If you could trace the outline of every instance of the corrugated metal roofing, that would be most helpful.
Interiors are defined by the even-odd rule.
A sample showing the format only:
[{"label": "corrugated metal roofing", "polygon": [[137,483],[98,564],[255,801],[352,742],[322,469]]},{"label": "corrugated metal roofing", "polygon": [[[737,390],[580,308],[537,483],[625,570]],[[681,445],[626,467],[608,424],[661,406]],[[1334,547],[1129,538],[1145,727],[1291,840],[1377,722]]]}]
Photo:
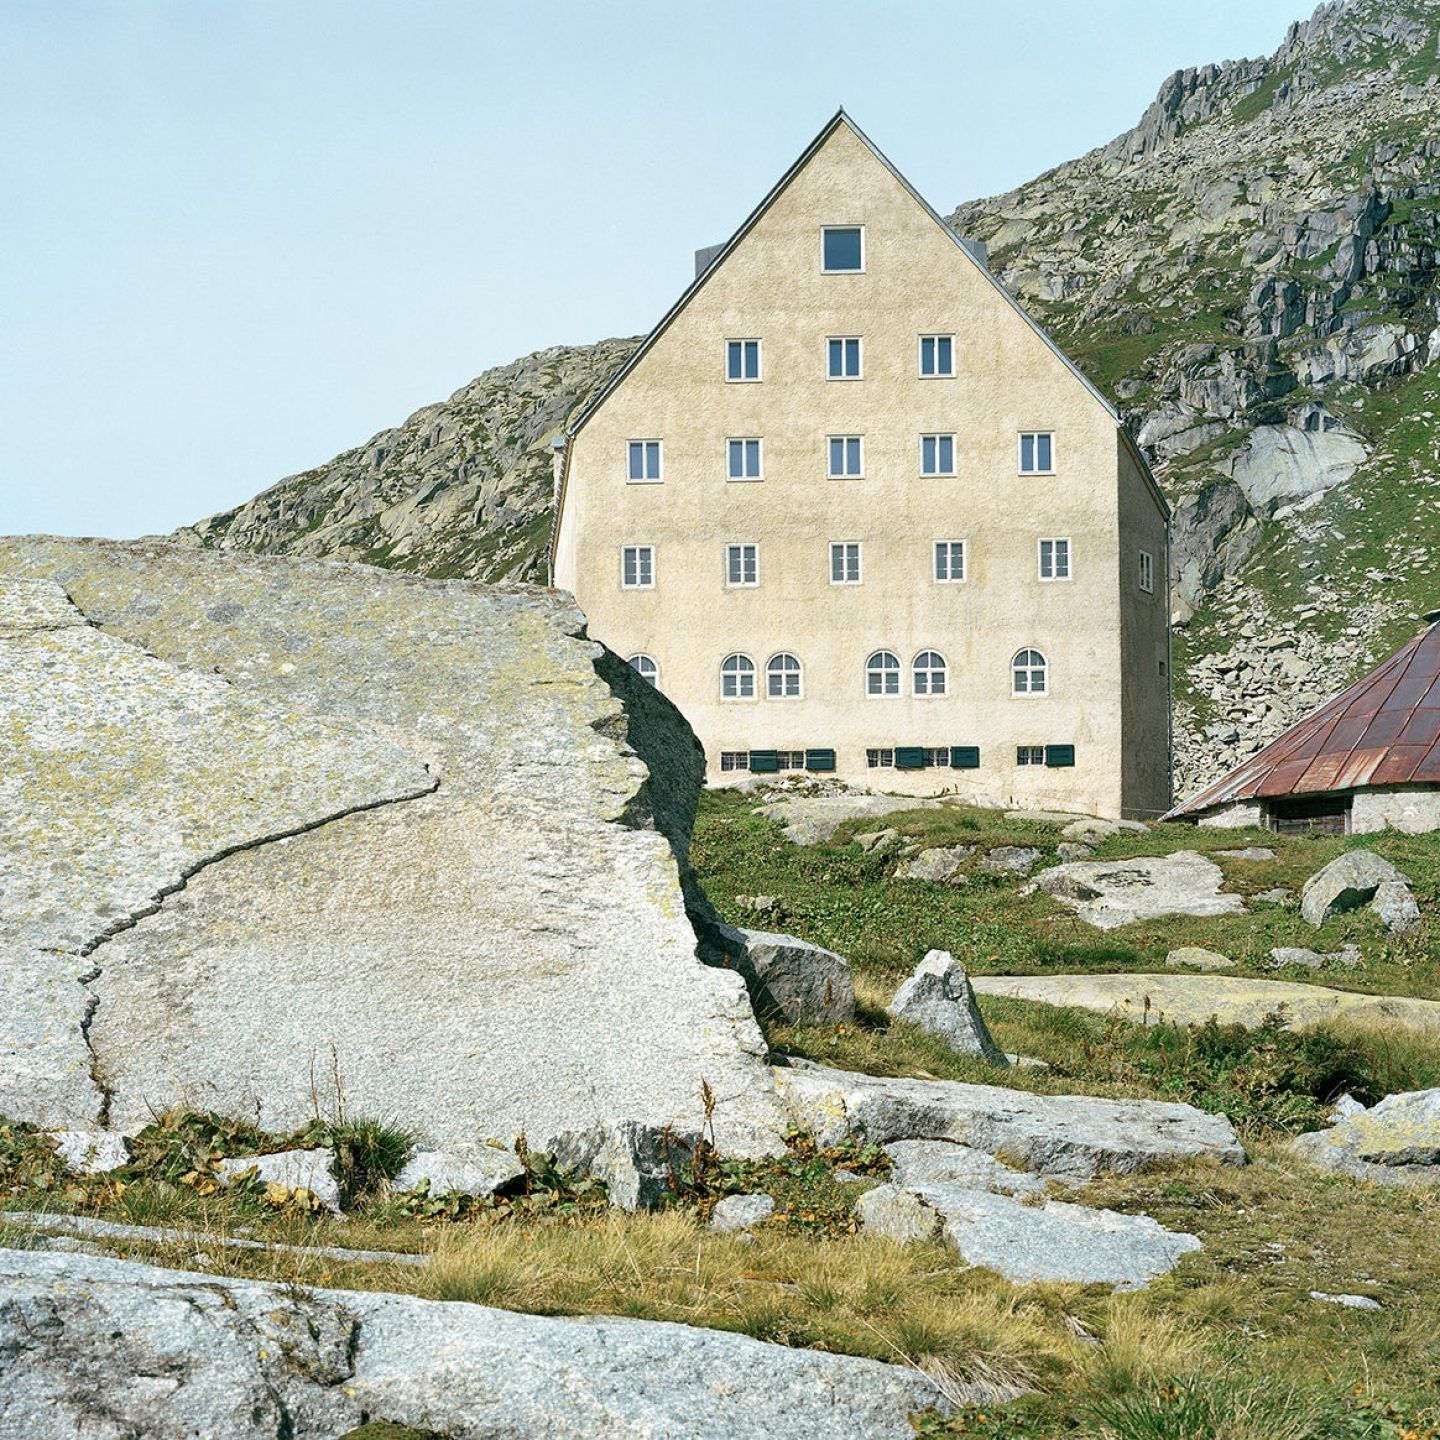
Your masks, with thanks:
[{"label": "corrugated metal roofing", "polygon": [[1349,790],[1366,786],[1440,783],[1440,626],[1438,622],[1422,632],[1365,676],[1218,781],[1169,813],[1175,819],[1238,801]]}]

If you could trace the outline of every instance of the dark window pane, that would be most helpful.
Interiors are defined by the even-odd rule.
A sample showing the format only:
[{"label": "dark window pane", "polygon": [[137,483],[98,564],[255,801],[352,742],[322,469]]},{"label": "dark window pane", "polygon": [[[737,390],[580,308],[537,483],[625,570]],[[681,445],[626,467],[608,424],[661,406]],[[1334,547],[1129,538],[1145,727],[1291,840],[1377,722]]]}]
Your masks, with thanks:
[{"label": "dark window pane", "polygon": [[826,229],[824,233],[824,269],[831,271],[858,271],[861,267],[861,230],[857,227]]}]

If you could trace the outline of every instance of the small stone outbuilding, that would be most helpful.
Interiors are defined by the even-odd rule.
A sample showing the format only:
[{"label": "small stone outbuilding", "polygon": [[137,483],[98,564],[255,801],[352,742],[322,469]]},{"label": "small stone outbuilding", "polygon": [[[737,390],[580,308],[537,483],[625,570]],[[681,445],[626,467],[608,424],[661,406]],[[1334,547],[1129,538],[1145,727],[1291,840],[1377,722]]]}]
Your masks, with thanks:
[{"label": "small stone outbuilding", "polygon": [[1222,827],[1260,825],[1282,832],[1365,833],[1389,827],[1413,834],[1440,829],[1440,622],[1437,612],[1426,629],[1353,685],[1166,817]]}]

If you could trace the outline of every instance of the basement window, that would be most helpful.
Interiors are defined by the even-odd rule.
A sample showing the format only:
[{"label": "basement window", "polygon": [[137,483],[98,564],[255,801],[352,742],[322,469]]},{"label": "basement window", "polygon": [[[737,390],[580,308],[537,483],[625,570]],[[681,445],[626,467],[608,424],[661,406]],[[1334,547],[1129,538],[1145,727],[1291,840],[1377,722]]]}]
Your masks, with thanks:
[{"label": "basement window", "polygon": [[1270,800],[1266,817],[1269,828],[1280,834],[1345,834],[1350,832],[1352,797],[1327,794]]}]

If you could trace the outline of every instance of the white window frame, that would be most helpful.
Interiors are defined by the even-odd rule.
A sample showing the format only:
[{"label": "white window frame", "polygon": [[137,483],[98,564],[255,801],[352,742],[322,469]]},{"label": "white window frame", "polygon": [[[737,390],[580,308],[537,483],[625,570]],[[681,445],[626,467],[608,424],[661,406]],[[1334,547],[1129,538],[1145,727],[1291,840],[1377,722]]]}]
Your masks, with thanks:
[{"label": "white window frame", "polygon": [[[903,680],[904,666],[897,653],[883,647],[867,655],[864,670],[864,692],[867,699],[876,700],[900,699],[904,692]],[[895,689],[872,691],[870,684],[872,674],[883,676],[893,675],[895,679]],[[881,656],[886,656],[895,661],[895,667],[878,666],[871,664]]]},{"label": "white window frame", "polygon": [[[655,484],[662,483],[664,478],[664,464],[663,441],[657,437],[627,439],[626,468],[626,479],[628,484]],[[654,477],[646,476],[635,478],[630,475],[630,461],[634,446],[649,446],[656,445],[657,473]]]},{"label": "white window frame", "polygon": [[[846,223],[836,223],[819,227],[819,254],[821,274],[843,275],[862,274],[866,271],[868,253],[864,224]],[[825,236],[831,230],[858,230],[860,238],[860,266],[854,269],[828,269],[825,264]]]},{"label": "white window frame", "polygon": [[[831,586],[852,586],[862,584],[864,572],[863,551],[863,541],[829,541],[828,556],[828,572]],[[838,580],[834,578],[834,566],[835,550],[846,547],[855,546],[856,579],[843,578]],[[846,561],[842,569],[849,570],[848,557],[841,557]]]},{"label": "white window frame", "polygon": [[[656,546],[652,544],[633,543],[622,545],[620,551],[620,587],[626,590],[653,590],[656,586]],[[626,581],[626,555],[632,551],[636,553],[636,583],[631,584]],[[650,576],[648,583],[639,579],[642,568],[639,557],[640,552],[648,552]]]},{"label": "white window frame", "polygon": [[[1017,431],[1017,474],[1028,476],[1034,475],[1045,476],[1057,474],[1057,449],[1055,432],[1051,430]],[[1046,469],[1034,469],[1026,470],[1023,466],[1023,452],[1024,442],[1027,437],[1037,439],[1041,436],[1048,436],[1050,443],[1050,467]]]},{"label": "white window frame", "polygon": [[[829,480],[856,480],[865,478],[865,447],[863,434],[846,433],[826,435],[826,475]],[[831,468],[831,455],[833,442],[838,441],[844,442],[846,455],[848,456],[849,441],[858,441],[859,471],[853,472],[835,473]]]},{"label": "white window frame", "polygon": [[[919,335],[917,341],[917,375],[923,379],[934,379],[955,378],[955,361],[956,339],[954,333],[934,332]],[[926,372],[923,367],[924,344],[927,340],[934,341],[948,340],[950,344],[950,370],[944,371]]]},{"label": "white window frame", "polygon": [[736,752],[732,751],[721,751],[720,768],[722,772],[749,771],[749,750]]},{"label": "white window frame", "polygon": [[[727,542],[725,549],[725,588],[758,588],[760,581],[759,542]],[[737,581],[731,579],[731,564],[732,552],[740,551],[740,568],[742,579]],[[755,578],[751,580],[744,579],[746,550],[753,551],[754,569]]]},{"label": "white window frame", "polygon": [[[728,337],[726,341],[725,364],[726,382],[734,384],[759,383],[763,378],[763,345],[761,337]],[[756,347],[756,375],[752,377],[744,376],[732,377],[729,373],[729,360],[730,346],[737,345],[743,347],[752,344]],[[744,369],[744,352],[742,347],[741,356],[741,369]]]},{"label": "white window frame", "polygon": [[[1070,581],[1074,575],[1073,554],[1073,545],[1070,537],[1056,537],[1046,536],[1037,539],[1037,575],[1040,583],[1065,583]],[[1052,573],[1056,570],[1054,545],[1064,544],[1066,548],[1066,573],[1062,575],[1054,573],[1047,576],[1044,572],[1044,552],[1043,547],[1047,544],[1052,545],[1051,560]]]},{"label": "white window frame", "polygon": [[[828,381],[841,382],[861,381],[864,377],[864,353],[863,336],[855,335],[830,335],[825,338],[825,374]],[[838,342],[844,345],[853,341],[856,347],[858,369],[854,375],[842,374],[832,374],[830,370],[830,346]],[[844,358],[844,353],[842,349],[842,363]]]},{"label": "white window frame", "polygon": [[[933,582],[941,584],[963,584],[967,582],[969,571],[969,560],[968,541],[962,538],[956,539],[934,539],[931,549],[931,573]],[[953,573],[951,549],[956,546],[960,547],[961,573],[957,578]],[[937,550],[942,546],[946,547],[946,569],[951,572],[942,577],[938,572],[939,568]]]},{"label": "white window frame", "polygon": [[[1020,768],[1031,768],[1045,765],[1045,747],[1041,745],[1030,745],[1016,744],[1016,765]],[[1020,759],[1022,752],[1030,752],[1026,759]],[[1034,757],[1038,754],[1038,758]]]},{"label": "white window frame", "polygon": [[1139,553],[1139,573],[1138,578],[1140,590],[1145,593],[1154,594],[1154,554],[1143,549]]},{"label": "white window frame", "polygon": [[[1032,699],[1045,698],[1052,693],[1051,680],[1051,664],[1047,655],[1035,645],[1024,645],[1013,654],[1009,664],[1011,697],[1018,699]],[[1027,690],[1018,690],[1015,685],[1016,672],[1023,668],[1027,673]],[[1039,655],[1040,665],[1028,664],[1022,667],[1017,663],[1022,655]],[[1033,676],[1037,669],[1041,671],[1043,679],[1043,689],[1033,689]]]},{"label": "white window frame", "polygon": [[866,753],[867,763],[867,768],[894,768],[894,747],[867,747]]},{"label": "white window frame", "polygon": [[[804,665],[793,652],[780,650],[767,659],[764,670],[765,680],[765,698],[769,700],[790,701],[804,699]],[[772,667],[776,662],[784,659],[793,660],[797,668],[794,670],[782,669],[772,672],[777,676],[784,678],[793,674],[796,678],[796,690],[794,694],[772,694],[771,687]]]},{"label": "white window frame", "polygon": [[[720,684],[720,698],[723,703],[753,703],[758,697],[758,672],[752,657],[744,652],[729,652],[723,658],[719,668]],[[725,694],[726,665],[732,660],[742,660],[749,663],[749,671],[738,668],[732,672],[737,678],[737,692],[741,688],[739,682],[741,677],[748,674],[751,684],[751,693],[747,695],[741,694],[729,695]]]},{"label": "white window frame", "polygon": [[[921,478],[952,478],[957,474],[956,465],[956,434],[952,432],[925,432],[920,435],[920,462],[919,471]],[[935,442],[936,459],[939,464],[942,441],[948,440],[950,444],[950,469],[925,470],[925,445],[927,440]]]},{"label": "white window frame", "polygon": [[[949,668],[948,661],[943,652],[932,646],[917,652],[912,658],[910,665],[911,694],[914,698],[924,700],[949,698]],[[920,690],[916,682],[917,675],[920,671],[919,662],[923,657],[931,655],[937,657],[940,663],[939,667],[929,666],[925,667],[924,673],[932,678],[927,684],[933,683],[933,676],[938,673],[943,676],[942,689],[938,691],[931,689]]]},{"label": "white window frame", "polygon": [[[763,437],[755,436],[727,436],[725,444],[725,472],[728,483],[756,483],[764,480],[764,446]],[[730,470],[731,446],[736,445],[747,445],[756,444],[758,470],[755,475],[733,475]],[[742,450],[742,464],[745,457]]]},{"label": "white window frame", "polygon": [[[660,668],[657,661],[647,653],[639,652],[627,658],[626,664],[640,676],[658,690],[660,686]],[[651,668],[654,674],[648,674],[636,661],[647,663]]]}]

